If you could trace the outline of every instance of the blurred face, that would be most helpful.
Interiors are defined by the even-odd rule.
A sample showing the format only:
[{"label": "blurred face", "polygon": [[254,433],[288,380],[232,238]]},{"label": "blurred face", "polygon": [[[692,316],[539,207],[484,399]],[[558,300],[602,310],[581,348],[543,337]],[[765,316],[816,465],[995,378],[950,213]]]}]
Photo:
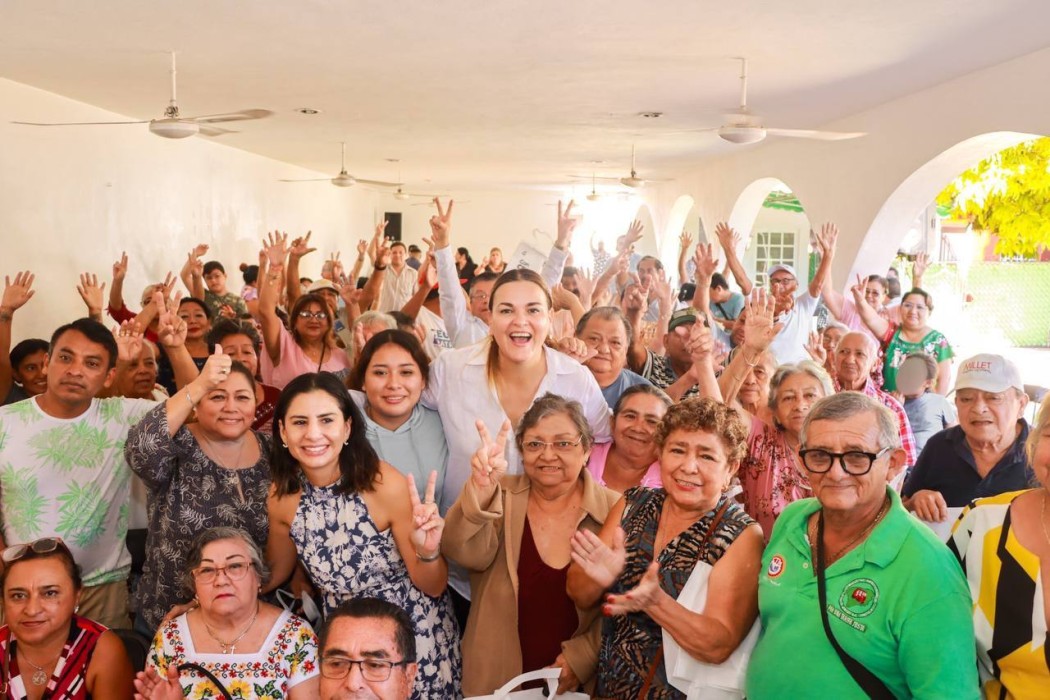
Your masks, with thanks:
[{"label": "blurred face", "polygon": [[55,345],[55,351],[49,361],[47,373],[48,393],[60,402],[69,405],[78,405],[87,403],[104,388],[110,386],[115,375],[115,369],[110,369],[108,364],[110,359],[109,352],[103,345],[93,342],[77,330],[69,330],[61,335]]},{"label": "blurred face", "polygon": [[241,613],[256,606],[261,580],[252,563],[250,550],[244,542],[238,539],[224,539],[208,543],[203,549],[201,562],[192,573],[195,585],[195,591],[201,607],[207,613],[217,615],[227,615]]},{"label": "blurred face", "polygon": [[45,557],[26,561],[16,561],[9,566],[4,586],[4,617],[14,636],[21,642],[37,645],[49,642],[68,635],[72,616],[80,595],[61,560],[57,557]]},{"label": "blurred face", "polygon": [[803,422],[813,403],[824,397],[825,393],[821,383],[815,378],[804,372],[799,372],[788,377],[781,383],[777,392],[777,403],[774,414],[777,421],[787,432],[796,436],[801,429]]},{"label": "blurred face", "polygon": [[[525,473],[534,485],[554,489],[569,487],[577,482],[589,456],[590,450],[583,445],[579,429],[570,417],[563,413],[554,413],[542,418],[533,426],[523,433],[522,452]],[[548,443],[534,450],[529,443]]]},{"label": "blurred face", "polygon": [[628,339],[624,325],[621,320],[614,318],[606,319],[591,317],[579,338],[597,353],[585,363],[595,376],[600,386],[607,386],[615,380],[626,366],[627,358]]},{"label": "blurred face", "polygon": [[502,251],[498,248],[493,248],[490,252],[490,264],[497,267],[502,264]]},{"label": "blurred face", "polygon": [[710,287],[710,299],[712,304],[726,303],[731,297],[731,291],[726,287]]},{"label": "blurred face", "polygon": [[471,290],[469,294],[470,302],[470,308],[472,315],[481,320],[487,324],[491,323],[490,295],[496,280],[490,280],[488,281],[476,282],[471,286]]},{"label": "blurred face", "polygon": [[650,259],[640,261],[637,268],[640,283],[644,285],[657,275],[657,261]]},{"label": "blurred face", "polygon": [[777,302],[779,307],[793,300],[795,292],[797,289],[797,279],[785,270],[780,270],[773,275],[769,280],[770,290]]},{"label": "blurred face", "polygon": [[290,453],[307,475],[313,474],[320,475],[318,483],[322,483],[328,475],[338,475],[338,459],[344,444],[350,438],[351,420],[343,416],[337,400],[325,391],[318,390],[298,395],[290,403],[285,417],[279,424],[281,439],[288,447]]},{"label": "blurred face", "polygon": [[305,340],[316,341],[323,339],[327,333],[331,323],[331,314],[328,306],[311,301],[305,304],[300,310],[294,320],[296,330],[300,338]]},{"label": "blurred face", "polygon": [[867,303],[876,309],[882,308],[887,300],[887,291],[883,285],[877,281],[870,280],[866,283],[864,296]]},{"label": "blurred face", "polygon": [[217,294],[226,294],[226,276],[221,270],[215,269],[204,275],[204,281],[210,292]]},{"label": "blurred face", "polygon": [[550,331],[551,317],[549,304],[543,290],[537,285],[527,281],[514,281],[502,285],[496,291],[496,298],[489,298],[492,309],[490,332],[499,349],[501,360],[516,362],[524,362],[535,359],[542,351],[543,345]]},{"label": "blurred face", "polygon": [[409,352],[399,345],[392,343],[388,343],[377,350],[372,356],[364,375],[363,390],[367,397],[369,416],[379,424],[391,430],[400,426],[410,417],[419,400],[425,384],[420,368]]},{"label": "blurred face", "polygon": [[402,245],[396,245],[391,248],[391,264],[395,269],[399,269],[404,266],[407,253],[406,247]]},{"label": "blurred face", "polygon": [[325,288],[318,291],[318,293],[325,301],[329,308],[330,313],[334,316],[338,306],[339,295],[336,291],[332,289]]},{"label": "blurred face", "polygon": [[1028,396],[1013,389],[995,393],[972,389],[961,389],[955,393],[955,403],[958,413],[959,423],[968,440],[973,443],[998,446],[1015,439],[1017,422],[1020,418],[1028,401]]},{"label": "blurred face", "polygon": [[673,364],[684,365],[691,364],[692,360],[688,347],[687,342],[691,328],[688,324],[678,326],[664,335],[664,344],[666,356],[671,360]]},{"label": "blurred face", "polygon": [[728,487],[737,465],[729,463],[726,448],[718,436],[708,431],[676,429],[668,435],[660,452],[660,465],[663,484],[668,496],[678,507],[695,512],[706,512],[716,505],[721,495]]},{"label": "blurred face", "polygon": [[155,387],[158,374],[158,370],[154,347],[150,342],[143,342],[142,347],[135,362],[132,366],[132,396],[138,398],[150,397]]},{"label": "blurred face", "polygon": [[575,276],[576,275],[567,275],[562,277],[561,282],[564,289],[578,296],[579,296],[579,291]]},{"label": "blurred face", "polygon": [[[886,496],[886,484],[895,477],[904,466],[906,457],[902,449],[887,451],[876,459],[870,471],[862,475],[853,475],[843,471],[840,459],[834,459],[829,471],[823,474],[806,472],[814,494],[823,507],[831,511],[847,512],[858,510],[865,512],[876,509]],[[807,430],[805,449],[823,449],[833,453],[843,453],[849,451],[859,451],[877,454],[885,445],[880,444],[877,420],[874,413],[866,412],[841,421],[818,420],[810,424]]]},{"label": "blurred face", "polygon": [[844,389],[857,389],[862,388],[870,373],[875,356],[872,346],[866,337],[858,333],[849,333],[844,336],[838,344],[834,356],[837,376]]},{"label": "blurred face", "polygon": [[[396,641],[397,628],[396,623],[388,618],[357,618],[339,617],[332,620],[329,627],[325,647],[321,651],[322,659],[361,660],[377,660],[397,663],[403,660]],[[384,681],[365,680],[357,663],[352,665],[347,676],[342,679],[327,678],[322,674],[320,681],[320,700],[408,700],[412,693],[417,667],[416,662],[402,666],[393,666],[388,679]]]},{"label": "blurred face", "polygon": [[203,308],[199,305],[192,302],[181,304],[177,315],[187,324],[187,340],[199,340],[203,339],[210,329],[210,322]]},{"label": "blurred face", "polygon": [[221,346],[224,354],[228,355],[234,360],[240,362],[245,365],[254,376],[258,374],[258,356],[254,344],[249,336],[239,333],[226,336],[221,342]]},{"label": "blurred face", "polygon": [[250,429],[255,417],[256,397],[252,385],[244,375],[238,372],[231,372],[227,379],[205,395],[196,408],[198,424],[209,439],[228,440],[239,439]]},{"label": "blurred face", "polygon": [[822,345],[824,349],[828,354],[828,357],[833,358],[837,347],[844,333],[840,329],[829,326],[823,330],[822,337]]},{"label": "blurred face", "polygon": [[21,384],[26,394],[31,397],[43,393],[47,388],[47,375],[48,355],[46,351],[41,350],[25,357],[12,372],[13,378]]},{"label": "blurred face", "polygon": [[902,325],[909,330],[915,330],[924,328],[927,324],[929,316],[929,308],[923,296],[915,294],[904,296],[900,306],[901,317]]},{"label": "blurred face", "polygon": [[619,413],[614,416],[612,429],[613,439],[616,449],[628,455],[635,464],[649,464],[658,458],[658,449],[654,441],[654,436],[667,410],[663,401],[652,395],[640,393],[630,396],[622,402]]},{"label": "blurred face", "polygon": [[752,407],[757,408],[768,404],[770,380],[775,370],[774,362],[769,354],[765,352],[755,367],[751,368],[745,377],[738,394],[739,400],[744,407]]}]

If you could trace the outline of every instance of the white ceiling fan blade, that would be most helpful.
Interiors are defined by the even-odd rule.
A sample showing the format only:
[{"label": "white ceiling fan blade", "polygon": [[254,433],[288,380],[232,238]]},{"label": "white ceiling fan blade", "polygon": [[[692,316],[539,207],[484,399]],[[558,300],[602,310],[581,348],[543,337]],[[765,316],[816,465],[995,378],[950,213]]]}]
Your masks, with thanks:
[{"label": "white ceiling fan blade", "polygon": [[319,178],[315,179],[280,179],[279,182],[318,182],[323,181],[327,182],[331,181],[331,178]]},{"label": "white ceiling fan blade", "polygon": [[84,125],[113,125],[136,124],[142,124],[149,123],[149,120],[142,120],[142,121],[96,122],[53,123],[41,123],[18,121],[13,121],[9,123],[22,125],[41,126],[61,126]]},{"label": "white ceiling fan blade", "polygon": [[241,133],[235,130],[212,126],[203,126],[199,128],[199,133],[206,136],[215,137],[219,137],[230,134]]},{"label": "white ceiling fan blade", "polygon": [[261,119],[272,115],[273,111],[262,109],[249,109],[236,112],[221,114],[197,116],[197,117],[184,118],[203,124]]},{"label": "white ceiling fan blade", "polygon": [[867,132],[840,132],[815,130],[766,128],[766,134],[771,135],[795,138],[800,138],[832,141],[852,139],[865,136]]},{"label": "white ceiling fan blade", "polygon": [[388,182],[365,179],[355,177],[355,180],[359,183],[370,185],[388,187],[398,187],[403,185],[403,183]]},{"label": "white ceiling fan blade", "polygon": [[601,180],[616,181],[618,182],[622,177],[612,176],[573,175],[569,175],[569,177],[576,179],[592,180],[601,179]]}]

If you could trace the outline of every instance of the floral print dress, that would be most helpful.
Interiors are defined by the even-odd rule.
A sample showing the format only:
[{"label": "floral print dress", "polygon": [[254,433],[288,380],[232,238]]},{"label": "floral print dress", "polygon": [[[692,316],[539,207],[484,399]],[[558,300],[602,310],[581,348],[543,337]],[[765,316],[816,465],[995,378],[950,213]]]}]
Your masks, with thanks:
[{"label": "floral print dress", "polygon": [[[295,686],[319,674],[317,639],[309,623],[287,611],[282,611],[258,652],[241,654],[200,653],[196,651],[185,613],[166,623],[157,633],[147,659],[147,668],[154,668],[163,679],[170,664],[180,665],[189,662],[200,664],[216,677],[235,700],[283,700]],[[221,698],[222,694],[212,681],[193,669],[185,669],[179,673],[183,696],[187,698]]]},{"label": "floral print dress", "polygon": [[448,593],[436,599],[420,591],[412,582],[390,529],[379,531],[368,512],[367,506],[359,493],[336,494],[336,486],[316,487],[301,478],[302,491],[299,505],[290,532],[301,560],[323,600],[324,615],[328,614],[346,600],[367,597],[378,598],[397,605],[406,611],[415,624],[418,668],[412,699],[443,700],[460,697],[461,663],[459,634]]},{"label": "floral print dress", "polygon": [[764,539],[768,542],[776,519],[788,504],[812,495],[808,479],[802,470],[786,441],[782,430],[753,417],[748,443],[748,449],[739,469],[739,477],[745,511],[761,525]]},{"label": "floral print dress", "polygon": [[954,352],[946,337],[938,331],[932,330],[924,336],[920,342],[914,343],[905,340],[901,335],[902,328],[898,325],[891,325],[884,345],[883,390],[887,392],[893,392],[897,390],[896,381],[897,372],[909,354],[920,353],[930,356],[938,363],[953,357]]}]

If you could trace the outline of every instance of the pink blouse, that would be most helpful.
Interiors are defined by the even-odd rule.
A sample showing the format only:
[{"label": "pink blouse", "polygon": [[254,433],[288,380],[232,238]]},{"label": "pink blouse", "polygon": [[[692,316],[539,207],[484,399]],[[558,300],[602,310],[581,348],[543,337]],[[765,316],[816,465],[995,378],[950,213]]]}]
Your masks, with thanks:
[{"label": "pink blouse", "polygon": [[[597,443],[593,445],[586,468],[590,473],[602,486],[606,486],[603,475],[608,454],[613,444],[611,441],[604,443]],[[662,488],[662,479],[660,473],[660,464],[658,460],[653,462],[643,476],[639,485],[648,488]]]},{"label": "pink blouse", "polygon": [[325,360],[320,369],[313,360],[309,359],[297,344],[289,331],[282,325],[280,329],[280,363],[275,368],[268,352],[264,348],[260,355],[260,372],[263,383],[282,389],[294,378],[303,374],[324,371],[338,374],[342,377],[351,367],[345,352],[341,348],[333,347],[325,351]]},{"label": "pink blouse", "polygon": [[769,541],[775,520],[787,505],[795,501],[813,495],[807,477],[802,471],[786,442],[782,431],[753,417],[748,444],[748,451],[740,466],[739,474],[745,511],[761,525],[765,540]]}]

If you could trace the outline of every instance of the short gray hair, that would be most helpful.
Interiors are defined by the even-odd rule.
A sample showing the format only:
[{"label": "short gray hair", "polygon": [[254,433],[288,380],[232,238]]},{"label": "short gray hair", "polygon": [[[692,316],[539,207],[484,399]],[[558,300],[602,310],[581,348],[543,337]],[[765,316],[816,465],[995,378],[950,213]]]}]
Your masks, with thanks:
[{"label": "short gray hair", "polygon": [[581,435],[583,449],[589,449],[594,445],[593,432],[580,403],[549,392],[534,402],[522,417],[515,432],[515,439],[517,447],[521,452],[525,432],[536,425],[543,418],[557,414],[566,415],[575,425]]},{"label": "short gray hair", "polygon": [[805,360],[800,362],[782,365],[777,368],[770,382],[768,407],[775,410],[777,406],[777,398],[779,387],[787,378],[799,374],[807,374],[816,379],[822,386],[825,397],[834,394],[834,387],[830,377],[825,369],[812,360]]},{"label": "short gray hair", "polygon": [[893,412],[876,400],[858,392],[845,391],[824,397],[812,406],[803,423],[800,433],[800,444],[805,447],[807,431],[813,422],[823,420],[835,422],[843,422],[855,416],[870,413],[874,414],[878,428],[879,450],[887,447],[898,448],[902,446],[898,420]]},{"label": "short gray hair", "polygon": [[237,540],[244,543],[248,549],[250,562],[255,569],[260,579],[260,585],[264,586],[269,582],[271,573],[265,562],[261,548],[244,529],[227,526],[209,528],[195,538],[188,553],[185,567],[182,578],[183,586],[191,595],[195,594],[195,583],[192,573],[201,563],[204,549],[208,544],[222,540]]}]

